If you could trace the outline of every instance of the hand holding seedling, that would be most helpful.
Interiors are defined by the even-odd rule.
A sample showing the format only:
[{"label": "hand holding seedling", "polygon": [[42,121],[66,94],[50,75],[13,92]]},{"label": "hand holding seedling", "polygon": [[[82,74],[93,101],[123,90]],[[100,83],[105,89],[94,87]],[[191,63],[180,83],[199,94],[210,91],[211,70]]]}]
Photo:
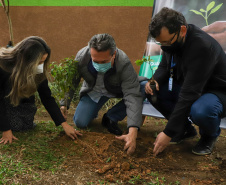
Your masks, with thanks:
[{"label": "hand holding seedling", "polygon": [[[145,86],[145,91],[148,95],[149,94],[153,95],[153,91],[150,84],[150,81],[148,81]],[[159,86],[158,82],[154,80],[156,86],[156,90],[159,91]]]},{"label": "hand holding seedling", "polygon": [[157,97],[156,90],[159,91],[159,86],[157,82],[158,81],[155,81],[153,74],[154,76],[154,72],[151,66],[151,62],[155,61],[151,58],[151,56],[146,57],[148,58],[144,58],[141,60],[137,60],[135,61],[136,65],[141,65],[145,62],[149,64],[152,74],[152,76],[150,80],[148,82],[145,87],[145,91],[147,94],[151,94],[152,95],[151,100],[153,104],[154,102],[154,105],[157,101]]},{"label": "hand holding seedling", "polygon": [[9,131],[4,131],[2,135],[2,138],[0,139],[0,143],[7,144],[9,142],[11,144],[13,140],[19,140],[13,135],[11,130],[7,130]]},{"label": "hand holding seedling", "polygon": [[66,122],[64,122],[61,124],[65,132],[68,136],[74,140],[74,139],[78,139],[78,138],[77,134],[78,135],[82,136],[82,134],[71,126]]},{"label": "hand holding seedling", "polygon": [[129,155],[135,152],[136,146],[136,141],[138,129],[134,127],[130,127],[129,129],[129,133],[127,135],[117,136],[116,135],[116,139],[122,140],[122,141],[126,142],[124,148],[125,152],[126,150],[128,155]]},{"label": "hand holding seedling", "polygon": [[159,133],[154,143],[154,147],[153,152],[155,157],[157,155],[165,149],[168,145],[171,139],[169,136],[167,136],[164,132],[160,132],[162,133]]}]

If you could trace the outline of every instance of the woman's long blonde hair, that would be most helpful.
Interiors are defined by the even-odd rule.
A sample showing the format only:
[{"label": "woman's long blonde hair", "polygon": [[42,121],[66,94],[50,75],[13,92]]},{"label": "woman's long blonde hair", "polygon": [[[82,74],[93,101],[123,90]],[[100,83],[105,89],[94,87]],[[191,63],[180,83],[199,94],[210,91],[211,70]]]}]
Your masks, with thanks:
[{"label": "woman's long blonde hair", "polygon": [[[49,61],[51,51],[45,41],[41,37],[33,36],[26,38],[17,44],[12,48],[0,48],[0,67],[5,71],[10,73],[11,90],[7,97],[9,97],[11,104],[15,106],[19,105],[21,98],[28,98],[34,94],[37,90],[37,86],[46,78],[47,74],[47,68]],[[44,54],[49,54],[44,62],[44,74],[37,74],[37,67],[42,58]]]}]

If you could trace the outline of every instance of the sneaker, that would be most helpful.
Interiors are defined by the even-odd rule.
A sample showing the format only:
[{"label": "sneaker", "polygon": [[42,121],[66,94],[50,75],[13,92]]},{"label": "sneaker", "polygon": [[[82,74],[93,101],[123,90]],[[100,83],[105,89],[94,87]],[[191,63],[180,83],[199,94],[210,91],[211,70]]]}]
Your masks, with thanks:
[{"label": "sneaker", "polygon": [[192,150],[192,153],[199,155],[207,155],[212,153],[214,147],[217,140],[217,136],[216,138],[210,137],[205,137],[201,136],[200,140],[198,142],[194,147]]},{"label": "sneaker", "polygon": [[184,140],[190,139],[193,138],[197,135],[197,132],[194,126],[190,125],[192,126],[183,134],[185,135],[173,137],[170,142],[170,144],[178,144],[182,142]]},{"label": "sneaker", "polygon": [[108,118],[106,114],[105,113],[102,119],[102,125],[107,128],[110,133],[117,135],[122,135],[122,131],[121,130],[118,126],[118,123],[113,121]]}]

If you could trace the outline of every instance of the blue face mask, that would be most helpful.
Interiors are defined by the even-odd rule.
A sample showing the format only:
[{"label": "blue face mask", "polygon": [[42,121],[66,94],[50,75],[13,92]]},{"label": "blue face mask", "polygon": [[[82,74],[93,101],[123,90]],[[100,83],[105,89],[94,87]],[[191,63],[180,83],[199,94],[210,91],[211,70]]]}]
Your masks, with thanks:
[{"label": "blue face mask", "polygon": [[93,66],[96,70],[98,72],[104,73],[110,69],[111,67],[111,62],[100,64],[96,63],[92,61]]}]

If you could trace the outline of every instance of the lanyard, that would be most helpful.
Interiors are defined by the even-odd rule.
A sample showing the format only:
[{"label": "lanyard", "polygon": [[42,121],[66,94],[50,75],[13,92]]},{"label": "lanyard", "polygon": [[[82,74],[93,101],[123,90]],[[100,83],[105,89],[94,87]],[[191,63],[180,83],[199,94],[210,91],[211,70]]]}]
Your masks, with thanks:
[{"label": "lanyard", "polygon": [[176,64],[173,59],[173,55],[172,54],[171,62],[170,75],[168,87],[169,92],[170,91],[172,91],[173,85],[173,68]]},{"label": "lanyard", "polygon": [[173,68],[176,64],[173,59],[173,55],[172,54],[171,62],[170,75],[170,77],[173,77]]}]

